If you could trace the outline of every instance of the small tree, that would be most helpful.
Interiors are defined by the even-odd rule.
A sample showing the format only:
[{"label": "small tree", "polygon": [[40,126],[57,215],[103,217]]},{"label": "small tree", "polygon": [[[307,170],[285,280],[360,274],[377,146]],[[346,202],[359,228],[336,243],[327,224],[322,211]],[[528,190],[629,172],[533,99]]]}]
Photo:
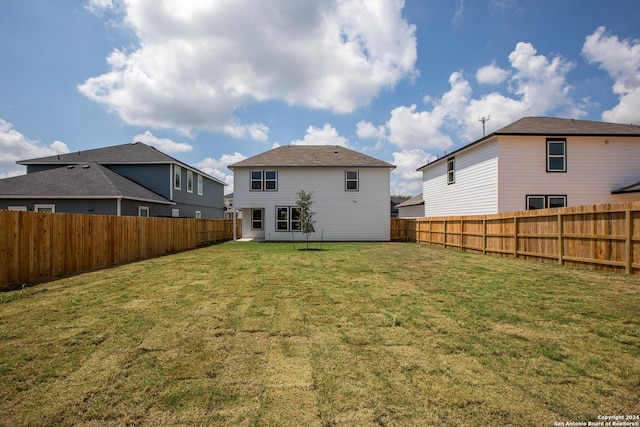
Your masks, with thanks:
[{"label": "small tree", "polygon": [[304,190],[300,190],[297,194],[296,204],[300,211],[300,229],[302,233],[306,235],[306,249],[309,250],[309,235],[315,231],[313,217],[316,214],[310,209],[314,202],[313,197],[313,192],[305,192]]}]

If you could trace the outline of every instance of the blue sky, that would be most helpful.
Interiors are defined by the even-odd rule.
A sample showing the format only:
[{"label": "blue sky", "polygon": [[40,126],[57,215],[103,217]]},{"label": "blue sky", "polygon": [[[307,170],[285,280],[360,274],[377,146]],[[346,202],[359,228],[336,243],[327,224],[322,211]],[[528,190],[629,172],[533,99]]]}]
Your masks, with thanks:
[{"label": "blue sky", "polygon": [[138,141],[145,142],[230,184],[226,192],[233,191],[232,174],[227,165],[284,144],[341,144],[397,165],[391,176],[393,194],[413,195],[421,192],[419,165],[482,137],[481,117],[488,117],[487,134],[524,116],[552,116],[640,124],[640,9],[636,0],[451,0],[242,0],[75,0],[6,0],[0,7],[0,179],[25,172],[14,161]]}]

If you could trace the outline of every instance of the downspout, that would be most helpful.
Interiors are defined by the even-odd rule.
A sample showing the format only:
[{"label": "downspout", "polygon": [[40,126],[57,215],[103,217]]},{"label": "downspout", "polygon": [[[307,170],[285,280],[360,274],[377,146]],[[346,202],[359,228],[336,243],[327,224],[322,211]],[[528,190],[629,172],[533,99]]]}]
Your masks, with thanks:
[{"label": "downspout", "polygon": [[231,208],[233,209],[233,241],[237,241],[236,224],[236,220],[237,212],[235,208]]}]

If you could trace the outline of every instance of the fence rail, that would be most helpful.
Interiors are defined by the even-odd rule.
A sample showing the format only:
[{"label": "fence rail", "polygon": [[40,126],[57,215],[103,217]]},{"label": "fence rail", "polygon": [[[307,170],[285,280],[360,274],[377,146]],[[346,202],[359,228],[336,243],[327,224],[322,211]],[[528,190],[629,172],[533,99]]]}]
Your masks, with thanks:
[{"label": "fence rail", "polygon": [[459,249],[478,253],[529,259],[631,274],[640,274],[640,202],[594,205],[478,216],[440,217],[408,219],[391,219],[391,239],[397,241],[409,241]]},{"label": "fence rail", "polygon": [[[233,238],[233,220],[219,220],[176,218],[143,218],[139,217],[25,212],[0,210],[0,290],[61,276],[78,273],[177,252]],[[236,236],[241,236],[239,224]]]}]

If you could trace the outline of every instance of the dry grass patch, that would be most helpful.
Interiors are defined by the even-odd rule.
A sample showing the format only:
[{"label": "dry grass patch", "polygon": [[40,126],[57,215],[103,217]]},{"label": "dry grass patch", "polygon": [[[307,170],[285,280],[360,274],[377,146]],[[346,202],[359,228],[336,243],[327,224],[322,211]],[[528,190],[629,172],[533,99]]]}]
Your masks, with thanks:
[{"label": "dry grass patch", "polygon": [[324,244],[324,251],[298,252],[289,244],[229,243],[73,277],[3,295],[0,305],[0,426],[102,425],[224,425],[267,426],[298,425],[337,426],[365,425],[390,426],[552,425],[557,421],[590,421],[601,415],[640,413],[640,278],[477,255],[412,244],[374,243]]}]

